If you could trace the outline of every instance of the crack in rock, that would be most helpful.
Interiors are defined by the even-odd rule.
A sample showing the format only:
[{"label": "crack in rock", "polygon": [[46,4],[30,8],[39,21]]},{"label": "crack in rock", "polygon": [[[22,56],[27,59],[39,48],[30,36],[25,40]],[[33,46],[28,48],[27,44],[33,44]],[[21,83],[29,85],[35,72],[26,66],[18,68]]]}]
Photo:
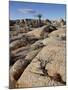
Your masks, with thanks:
[{"label": "crack in rock", "polygon": [[40,68],[38,69],[41,69],[43,73],[32,72],[32,73],[37,74],[39,74],[41,76],[46,76],[50,78],[50,79],[61,83],[65,85],[67,83],[63,81],[60,74],[59,73],[55,73],[54,76],[50,76],[48,73],[48,69],[47,71],[46,66],[49,62],[50,64],[50,61],[46,61],[45,59],[45,61],[39,58],[37,58],[39,62],[40,60]]}]

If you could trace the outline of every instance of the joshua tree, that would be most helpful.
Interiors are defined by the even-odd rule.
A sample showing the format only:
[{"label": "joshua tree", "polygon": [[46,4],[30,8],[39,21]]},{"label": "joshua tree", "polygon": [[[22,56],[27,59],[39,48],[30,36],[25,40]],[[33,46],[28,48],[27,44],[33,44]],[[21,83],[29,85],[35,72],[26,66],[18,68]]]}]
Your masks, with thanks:
[{"label": "joshua tree", "polygon": [[40,14],[37,15],[37,16],[39,20],[39,26],[41,26],[41,19],[42,15]]}]

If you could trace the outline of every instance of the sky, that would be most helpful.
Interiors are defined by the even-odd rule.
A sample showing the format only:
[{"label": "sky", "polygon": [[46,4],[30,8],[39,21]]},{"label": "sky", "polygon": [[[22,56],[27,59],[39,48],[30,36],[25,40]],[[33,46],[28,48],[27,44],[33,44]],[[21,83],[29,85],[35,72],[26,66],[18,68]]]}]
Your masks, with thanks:
[{"label": "sky", "polygon": [[61,18],[65,19],[66,13],[66,5],[64,4],[55,4],[41,3],[37,3],[27,2],[13,1],[9,1],[9,19],[13,20],[20,19],[27,19],[25,18],[32,19],[36,19],[38,14],[41,14],[42,15],[42,19],[46,19],[55,20]]}]

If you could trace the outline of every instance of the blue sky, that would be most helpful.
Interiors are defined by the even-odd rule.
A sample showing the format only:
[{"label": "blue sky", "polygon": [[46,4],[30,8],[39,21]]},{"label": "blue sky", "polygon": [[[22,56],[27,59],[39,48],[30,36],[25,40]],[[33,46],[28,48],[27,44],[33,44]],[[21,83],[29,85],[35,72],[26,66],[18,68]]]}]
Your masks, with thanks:
[{"label": "blue sky", "polygon": [[38,14],[42,14],[42,19],[48,19],[52,20],[61,18],[65,19],[66,11],[66,5],[62,4],[54,4],[40,3],[36,3],[24,2],[14,1],[10,1],[9,4],[9,15],[10,19],[14,20],[19,19],[30,18],[34,18],[32,19],[37,18],[36,15]]}]

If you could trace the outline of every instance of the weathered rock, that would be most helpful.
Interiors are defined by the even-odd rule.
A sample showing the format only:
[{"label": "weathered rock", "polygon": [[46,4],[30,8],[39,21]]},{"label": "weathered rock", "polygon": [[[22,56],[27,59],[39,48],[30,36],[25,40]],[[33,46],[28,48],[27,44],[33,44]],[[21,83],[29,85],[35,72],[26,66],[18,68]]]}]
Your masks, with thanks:
[{"label": "weathered rock", "polygon": [[[53,73],[59,73],[64,81],[65,81],[65,49],[64,45],[60,46],[48,46],[43,49],[40,53],[42,54],[40,54],[41,56],[40,57],[44,59],[42,60],[48,60],[52,63],[48,63],[46,67],[46,68],[48,71],[49,75],[51,75],[51,76],[55,74]],[[43,52],[44,52],[44,53],[43,54]],[[43,56],[42,57],[42,55],[43,55]],[[53,66],[50,66],[51,65]]]},{"label": "weathered rock", "polygon": [[55,28],[57,27],[55,27],[51,25],[48,25],[44,26],[40,28],[38,28],[34,30],[27,33],[27,35],[31,35],[29,36],[34,35],[34,37],[38,38],[39,39],[43,38],[48,36],[48,32],[49,33],[57,29]]},{"label": "weathered rock", "polygon": [[43,32],[42,28],[38,28],[34,30],[27,33],[27,35],[31,35],[30,36],[32,35],[36,38],[40,39]]},{"label": "weathered rock", "polygon": [[24,41],[18,40],[16,40],[11,43],[10,44],[10,49],[14,50],[23,46],[26,46],[27,44],[27,42],[23,40]]},{"label": "weathered rock", "polygon": [[14,50],[10,50],[10,65],[13,65],[17,60],[22,59],[26,56],[29,51],[29,48],[31,47],[27,46],[26,47],[22,47]]},{"label": "weathered rock", "polygon": [[30,50],[35,50],[41,48],[45,46],[43,42],[41,41],[43,40],[39,40],[37,41],[33,44],[30,46]]},{"label": "weathered rock", "polygon": [[65,40],[66,38],[66,32],[65,28],[59,28],[58,30],[51,32],[48,36],[53,38],[56,39],[61,40]]},{"label": "weathered rock", "polygon": [[38,53],[38,51],[39,53],[41,49],[37,49],[37,50],[30,51],[29,54],[28,52],[25,58],[27,60],[31,61]]},{"label": "weathered rock", "polygon": [[[12,68],[11,66],[10,73],[10,88],[15,88],[16,82],[19,78],[25,69],[31,61],[38,53],[40,50],[39,48],[39,50],[35,50],[31,52],[29,52],[26,56],[25,60],[20,59],[22,60],[17,60],[13,66]],[[15,82],[15,83],[14,84],[14,82]]]},{"label": "weathered rock", "polygon": [[60,41],[62,40],[57,40],[57,38],[55,38],[52,37],[42,40],[43,44],[47,46],[47,45],[52,46],[52,45],[55,46],[62,46],[62,44],[65,48],[65,42],[66,44],[65,40]]},{"label": "weathered rock", "polygon": [[18,35],[12,36],[10,39],[10,44],[12,41],[19,40],[23,39],[24,35],[25,34],[19,34],[18,32]]},{"label": "weathered rock", "polygon": [[18,54],[20,52],[28,51],[32,51],[43,47],[44,45],[41,41],[43,40],[40,40],[31,45],[27,45],[29,46],[19,48],[11,52]]},{"label": "weathered rock", "polygon": [[[61,85],[65,85],[60,81],[66,82],[65,76],[66,78],[65,73],[65,46],[64,48],[65,44],[66,43],[62,44],[61,43],[60,41],[58,46],[58,44],[57,44],[58,42],[59,41],[55,42],[55,44],[52,43],[50,46],[50,43],[41,50],[37,56],[33,59],[31,63],[26,69],[23,73],[20,78],[17,82],[17,87],[31,87],[46,86],[50,86]],[[45,75],[42,70],[40,65],[40,61],[37,59],[39,58],[44,61],[45,61],[49,62],[47,63],[44,70],[46,70],[45,74],[46,73],[47,73],[45,77]],[[56,79],[58,79],[55,75],[54,77],[55,73],[59,74],[61,78],[58,80]],[[59,80],[62,79],[61,81]]]},{"label": "weathered rock", "polygon": [[16,82],[18,80],[22,73],[29,63],[29,61],[23,60],[20,60],[16,61],[16,62],[13,66],[13,68],[12,66],[9,72],[9,76],[10,82],[9,81],[10,85],[8,85],[12,88],[15,88]]},{"label": "weathered rock", "polygon": [[[23,20],[24,24],[22,22],[21,25],[25,25],[21,27],[19,22],[16,26],[16,24],[10,28],[12,29],[10,33],[10,63],[9,78],[9,86],[10,88],[33,87],[48,86],[65,85],[66,83],[66,75],[65,68],[66,70],[65,58],[66,54],[65,56],[66,37],[66,32],[64,22],[63,20],[59,21],[56,21],[52,22],[48,20],[47,21],[47,25],[43,26],[45,23],[41,26],[43,27],[38,28],[37,21],[28,20],[27,18],[26,23]],[[32,27],[36,27],[37,28],[32,28]],[[31,27],[30,25],[31,23]]]},{"label": "weathered rock", "polygon": [[[39,42],[37,42],[29,46],[26,46],[26,47],[22,47],[12,51],[11,51],[11,53],[10,53],[10,65],[13,65],[18,59],[23,59],[27,54],[30,55],[30,54],[27,53],[31,53],[33,56],[37,52],[33,50],[38,50],[38,49],[41,49],[45,45],[39,41]],[[33,58],[31,57],[31,58]],[[34,52],[33,51],[34,51]],[[32,53],[31,52],[32,52]],[[35,52],[35,53],[34,52]]]}]

